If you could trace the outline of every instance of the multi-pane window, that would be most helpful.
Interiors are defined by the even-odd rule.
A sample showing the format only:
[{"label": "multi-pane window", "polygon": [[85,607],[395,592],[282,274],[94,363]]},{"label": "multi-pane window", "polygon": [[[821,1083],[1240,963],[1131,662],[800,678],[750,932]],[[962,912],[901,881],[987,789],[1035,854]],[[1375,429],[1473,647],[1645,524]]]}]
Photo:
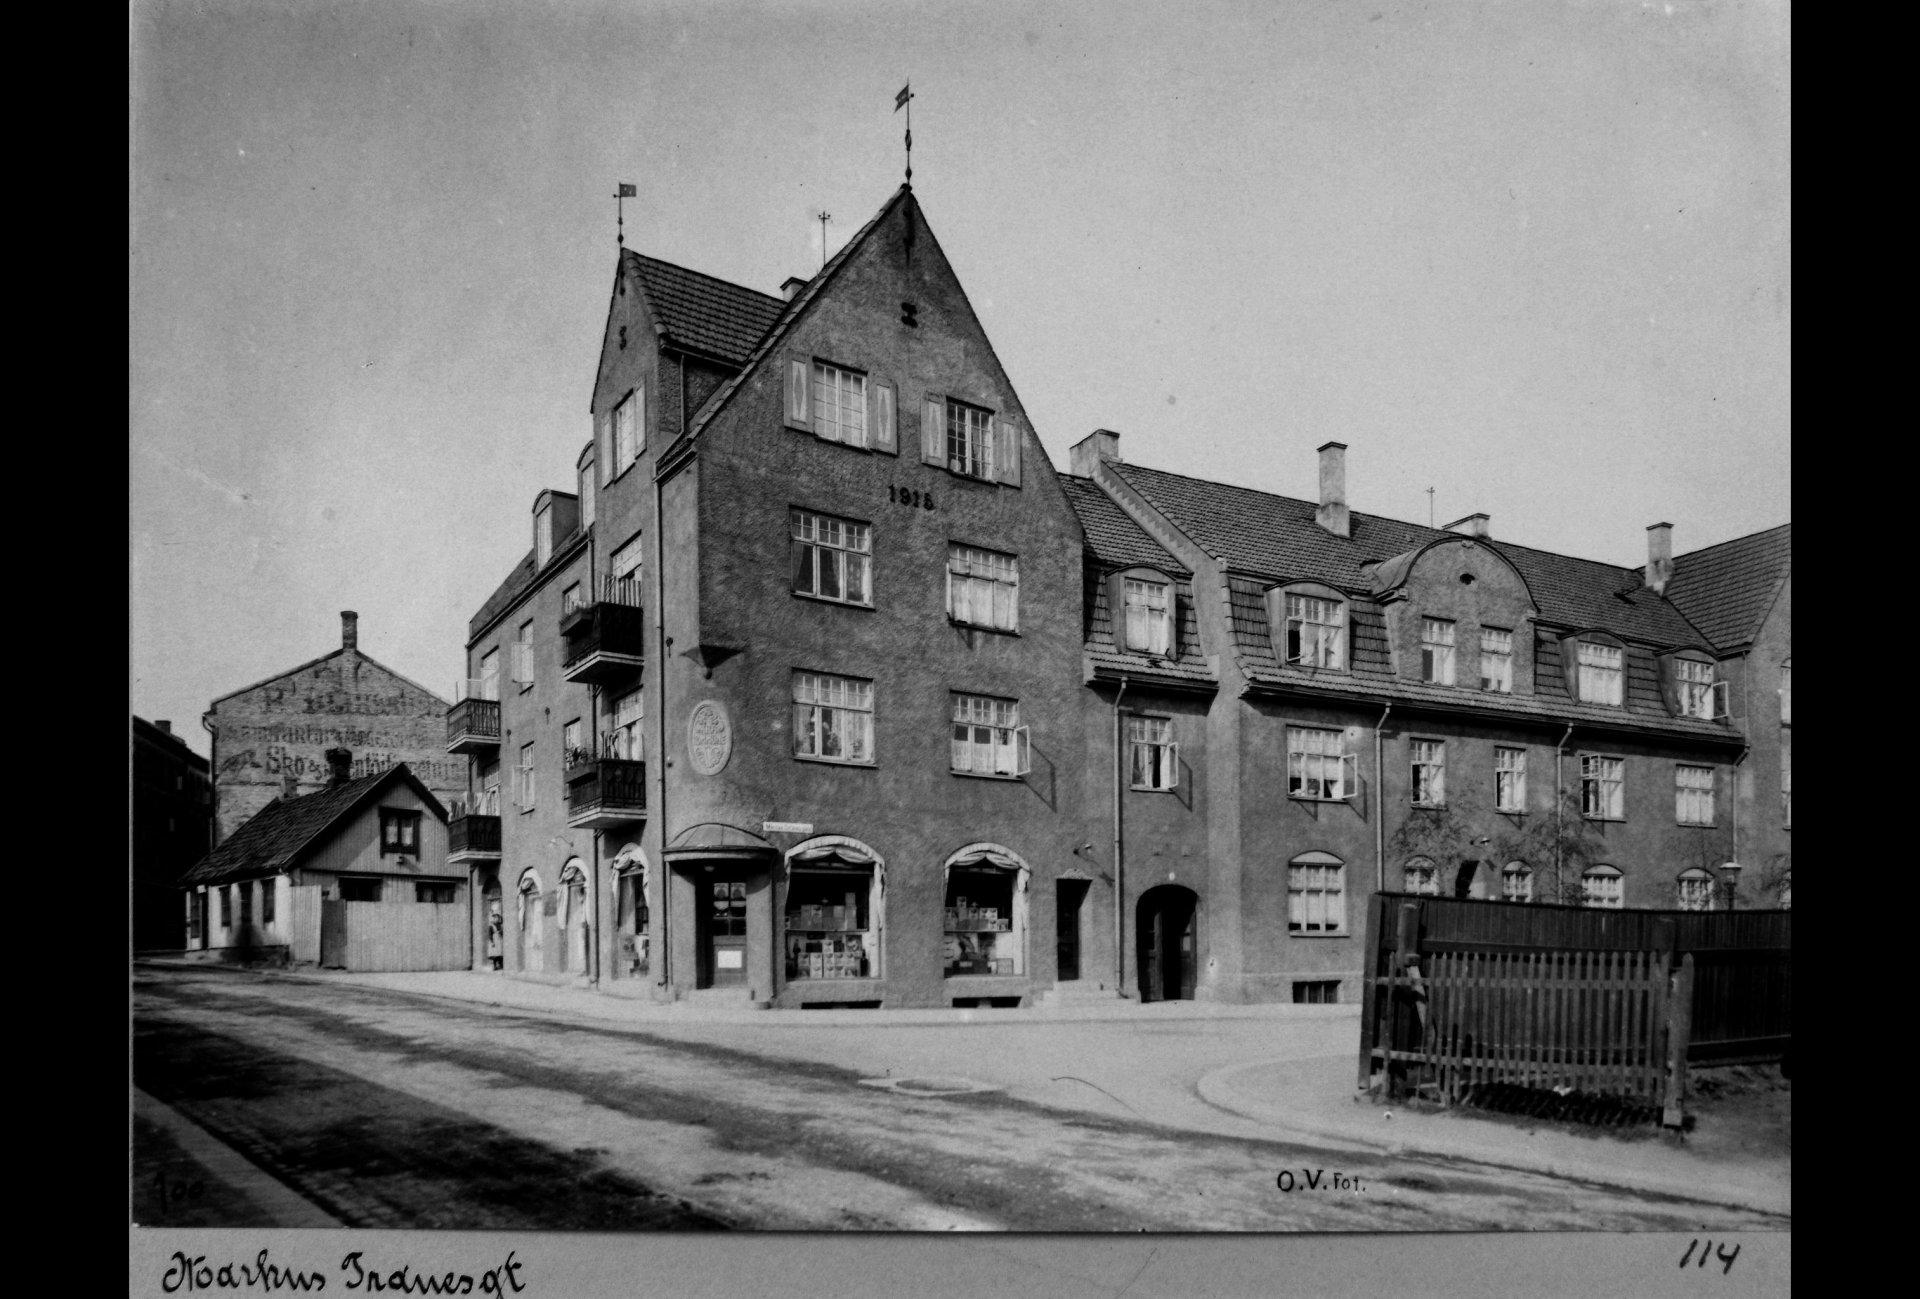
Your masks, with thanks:
[{"label": "multi-pane window", "polygon": [[456,901],[458,888],[454,881],[415,881],[415,899],[417,903],[450,904]]},{"label": "multi-pane window", "polygon": [[381,808],[380,813],[381,843],[381,855],[417,855],[419,851],[419,831],[421,816],[418,812],[396,809]]},{"label": "multi-pane window", "polygon": [[1502,872],[1502,898],[1506,901],[1527,903],[1533,901],[1533,872],[1524,862],[1508,862]]},{"label": "multi-pane window", "polygon": [[1429,618],[1422,619],[1421,637],[1422,680],[1430,683],[1450,686],[1455,683],[1455,624],[1451,621]]},{"label": "multi-pane window", "polygon": [[860,447],[867,445],[867,380],[865,375],[815,361],[812,370],[812,425],[816,436]]},{"label": "multi-pane window", "polygon": [[1127,579],[1123,583],[1124,624],[1127,649],[1162,656],[1170,654],[1173,638],[1171,589],[1169,584]]},{"label": "multi-pane window", "polygon": [[1694,868],[1682,873],[1677,879],[1679,909],[1687,911],[1708,911],[1712,908],[1713,877],[1706,869]]},{"label": "multi-pane window", "polygon": [[1296,857],[1288,866],[1288,930],[1297,933],[1339,933],[1345,930],[1344,866],[1340,861],[1328,854],[1313,852]]},{"label": "multi-pane window", "polygon": [[1622,647],[1580,640],[1577,644],[1578,691],[1581,702],[1614,705],[1622,705],[1624,694],[1624,656]]},{"label": "multi-pane window", "polygon": [[531,686],[534,681],[533,623],[530,619],[519,627],[515,646],[514,680],[525,688]]},{"label": "multi-pane window", "polygon": [[643,690],[636,688],[615,698],[612,704],[612,728],[608,735],[604,757],[638,762],[642,757],[641,737],[640,730],[643,713]]},{"label": "multi-pane window", "polygon": [[568,585],[563,591],[562,598],[562,614],[570,613],[582,607],[583,603],[582,589],[581,584],[576,582]]},{"label": "multi-pane window", "polygon": [[1713,719],[1713,688],[1714,666],[1708,662],[1679,658],[1676,662],[1681,715],[1709,720]]},{"label": "multi-pane window", "polygon": [[793,591],[798,594],[859,605],[870,605],[871,526],[794,508],[790,513],[793,565]]},{"label": "multi-pane window", "polygon": [[1341,602],[1302,595],[1287,594],[1284,601],[1285,621],[1285,657],[1289,664],[1338,669],[1344,667],[1345,629],[1343,614],[1344,606]]},{"label": "multi-pane window", "polygon": [[1014,701],[974,695],[954,694],[950,765],[955,772],[990,775],[1026,775],[1030,769],[1029,728],[1020,724],[1018,706]]},{"label": "multi-pane window", "polygon": [[1509,630],[1482,627],[1480,657],[1480,684],[1483,691],[1511,693],[1513,689],[1513,633]]},{"label": "multi-pane window", "polygon": [[1288,795],[1295,797],[1319,800],[1342,800],[1357,795],[1356,759],[1344,752],[1342,731],[1289,725],[1287,729],[1288,757]]},{"label": "multi-pane window", "polygon": [[1620,871],[1610,866],[1600,865],[1587,870],[1582,877],[1583,905],[1602,909],[1621,909],[1624,904],[1623,876]]},{"label": "multi-pane window", "polygon": [[1519,748],[1495,747],[1495,782],[1496,810],[1503,812],[1524,812],[1526,807],[1526,750]]},{"label": "multi-pane window", "polygon": [[870,763],[873,759],[873,685],[872,681],[812,672],[795,672],[793,679],[795,756],[847,763]]},{"label": "multi-pane window", "polygon": [[497,647],[484,652],[480,662],[480,684],[478,698],[482,700],[497,700],[499,695],[500,653]]},{"label": "multi-pane window", "polygon": [[1411,761],[1412,803],[1422,806],[1440,806],[1445,804],[1445,745],[1442,740],[1410,740]]},{"label": "multi-pane window", "polygon": [[1714,821],[1715,780],[1713,768],[1680,764],[1675,767],[1676,817],[1678,823],[1686,825],[1711,825]]},{"label": "multi-pane window", "polygon": [[1782,724],[1790,724],[1791,684],[1791,666],[1789,662],[1781,664],[1779,690],[1781,711],[1780,718]]},{"label": "multi-pane window", "polygon": [[570,768],[580,763],[591,761],[595,755],[583,746],[583,727],[581,719],[577,718],[568,721],[563,725],[562,742],[563,765]]},{"label": "multi-pane window", "polygon": [[946,445],[948,468],[954,472],[987,479],[994,478],[992,424],[989,412],[949,399],[946,404]]},{"label": "multi-pane window", "polygon": [[1018,562],[1017,557],[950,543],[947,582],[948,615],[957,622],[1003,630],[1016,630],[1018,623]]},{"label": "multi-pane window", "polygon": [[640,572],[643,562],[642,537],[636,536],[612,552],[609,558],[610,587],[608,593],[608,602],[639,608],[642,580]]},{"label": "multi-pane window", "polygon": [[613,412],[613,474],[618,475],[635,462],[644,445],[645,435],[641,413],[644,397],[638,389],[624,397]]},{"label": "multi-pane window", "polygon": [[523,811],[531,809],[535,806],[535,794],[534,745],[530,743],[521,746],[519,766],[516,771],[516,794],[517,806]]},{"label": "multi-pane window", "polygon": [[1582,755],[1580,759],[1582,813],[1590,819],[1624,820],[1624,759],[1597,755]]},{"label": "multi-pane window", "polygon": [[1424,857],[1415,857],[1406,861],[1403,872],[1403,892],[1436,896],[1439,892],[1439,878],[1437,866],[1432,860]]},{"label": "multi-pane window", "polygon": [[1163,790],[1175,788],[1178,782],[1178,749],[1172,738],[1172,721],[1166,718],[1132,716],[1127,719],[1130,748],[1131,782],[1133,788]]}]

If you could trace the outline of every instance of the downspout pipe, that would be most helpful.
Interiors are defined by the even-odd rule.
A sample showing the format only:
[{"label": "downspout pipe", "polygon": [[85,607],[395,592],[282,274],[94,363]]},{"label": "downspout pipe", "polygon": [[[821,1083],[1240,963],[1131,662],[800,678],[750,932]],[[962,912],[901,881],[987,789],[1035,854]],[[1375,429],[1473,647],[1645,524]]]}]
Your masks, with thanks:
[{"label": "downspout pipe", "polygon": [[1556,822],[1555,845],[1555,878],[1554,885],[1558,902],[1564,895],[1563,865],[1564,843],[1564,793],[1563,762],[1565,747],[1575,728],[1575,723],[1569,719],[1566,730],[1556,746],[1555,818]]},{"label": "downspout pipe", "polygon": [[1126,774],[1123,719],[1121,704],[1129,684],[1128,678],[1123,672],[1114,703],[1114,797],[1112,830],[1113,840],[1114,887],[1115,990],[1117,996],[1125,996],[1124,903],[1124,858],[1123,813]]},{"label": "downspout pipe", "polygon": [[658,965],[657,985],[664,989],[671,989],[671,873],[665,858],[667,835],[667,738],[666,713],[667,699],[665,673],[668,643],[664,619],[664,567],[663,482],[656,472],[653,482],[653,520],[655,572],[655,635],[657,655],[654,670],[659,683],[656,722],[657,745],[655,755],[658,771],[658,807],[650,812],[650,822],[660,827],[659,913],[660,949],[655,955]]},{"label": "downspout pipe", "polygon": [[1390,699],[1384,706],[1382,715],[1376,725],[1375,747],[1376,767],[1374,798],[1376,831],[1376,894],[1384,891],[1385,868],[1384,793],[1384,728],[1392,710],[1393,704]]}]

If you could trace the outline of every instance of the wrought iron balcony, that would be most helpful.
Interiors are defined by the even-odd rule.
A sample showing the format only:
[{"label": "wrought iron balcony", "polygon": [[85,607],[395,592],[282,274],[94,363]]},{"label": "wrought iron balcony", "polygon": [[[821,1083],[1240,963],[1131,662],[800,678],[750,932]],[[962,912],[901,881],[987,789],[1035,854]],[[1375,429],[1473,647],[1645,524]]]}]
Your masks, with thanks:
[{"label": "wrought iron balcony", "polygon": [[453,754],[490,752],[498,749],[501,741],[501,720],[500,705],[497,699],[497,683],[491,680],[469,680],[456,689],[458,701],[449,708],[447,715],[448,730],[447,749]]},{"label": "wrought iron balcony", "polygon": [[631,577],[619,579],[603,575],[593,590],[594,599],[563,610],[559,624],[564,644],[562,675],[568,681],[602,685],[630,679],[644,664],[645,627],[640,601],[640,580]]},{"label": "wrought iron balcony", "polygon": [[501,818],[497,815],[481,814],[455,804],[448,825],[450,862],[497,861],[501,858]]},{"label": "wrought iron balcony", "polygon": [[644,761],[604,756],[590,749],[581,748],[570,751],[565,762],[565,793],[569,828],[602,829],[646,819],[646,769]]}]

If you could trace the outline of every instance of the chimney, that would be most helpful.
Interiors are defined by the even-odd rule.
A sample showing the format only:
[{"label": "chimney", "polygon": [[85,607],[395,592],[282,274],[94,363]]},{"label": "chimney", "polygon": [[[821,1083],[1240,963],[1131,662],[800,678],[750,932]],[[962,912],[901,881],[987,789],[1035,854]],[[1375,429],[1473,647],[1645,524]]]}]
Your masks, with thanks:
[{"label": "chimney", "polygon": [[346,783],[351,779],[351,770],[352,756],[350,750],[336,746],[325,751],[325,755],[330,771],[329,788],[337,787]]},{"label": "chimney", "polygon": [[1344,454],[1347,445],[1331,440],[1318,448],[1319,464],[1320,503],[1315,516],[1316,523],[1331,534],[1343,537],[1350,536],[1349,510],[1346,503]]},{"label": "chimney", "polygon": [[357,613],[353,611],[341,611],[342,637],[342,648],[352,650],[357,650]]},{"label": "chimney", "polygon": [[1490,516],[1485,513],[1474,513],[1446,525],[1444,530],[1484,539],[1490,538]]},{"label": "chimney", "polygon": [[282,779],[281,799],[289,801],[299,796],[298,783],[298,778],[292,771],[284,771]]},{"label": "chimney", "polygon": [[172,735],[170,720],[162,719],[156,720],[153,724],[157,729],[164,734]]},{"label": "chimney", "polygon": [[1663,522],[1648,526],[1648,559],[1644,575],[1645,585],[1657,594],[1662,594],[1673,574],[1672,543],[1672,523]]},{"label": "chimney", "polygon": [[1096,465],[1101,461],[1122,461],[1118,449],[1118,433],[1110,430],[1098,429],[1070,448],[1070,473],[1076,476],[1093,477]]},{"label": "chimney", "polygon": [[781,284],[781,294],[785,300],[791,302],[795,297],[810,281],[800,277],[790,277]]}]

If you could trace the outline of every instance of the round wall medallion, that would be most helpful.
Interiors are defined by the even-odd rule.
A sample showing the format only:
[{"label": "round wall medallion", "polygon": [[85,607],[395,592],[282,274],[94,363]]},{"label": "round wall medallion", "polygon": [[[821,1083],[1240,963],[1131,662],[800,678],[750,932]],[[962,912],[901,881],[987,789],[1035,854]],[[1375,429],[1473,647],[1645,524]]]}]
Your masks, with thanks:
[{"label": "round wall medallion", "polygon": [[694,770],[701,775],[715,775],[725,767],[730,758],[732,741],[730,723],[723,705],[716,700],[706,700],[695,705],[688,718],[688,749]]}]

